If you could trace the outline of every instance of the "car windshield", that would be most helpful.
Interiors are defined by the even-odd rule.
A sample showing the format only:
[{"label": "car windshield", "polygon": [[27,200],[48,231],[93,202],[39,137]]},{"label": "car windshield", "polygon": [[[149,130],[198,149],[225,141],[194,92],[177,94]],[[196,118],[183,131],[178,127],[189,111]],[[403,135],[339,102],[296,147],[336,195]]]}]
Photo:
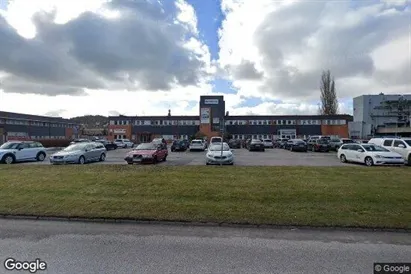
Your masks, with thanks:
[{"label": "car windshield", "polygon": [[367,151],[385,152],[389,152],[390,151],[382,147],[375,145],[363,145],[363,148]]},{"label": "car windshield", "polygon": [[318,142],[320,144],[327,144],[330,142],[326,139],[319,139]]},{"label": "car windshield", "polygon": [[411,145],[411,140],[404,140],[404,142],[408,144],[410,147]]},{"label": "car windshield", "polygon": [[256,139],[254,140],[250,141],[253,143],[261,143],[261,140]]},{"label": "car windshield", "polygon": [[196,140],[195,140],[190,143],[194,144],[202,144],[202,141]]},{"label": "car windshield", "polygon": [[225,145],[221,146],[222,145],[214,145],[210,147],[209,150],[212,151],[221,151],[222,147],[223,149],[223,151],[228,151],[230,150],[229,146]]},{"label": "car windshield", "polygon": [[71,145],[67,147],[64,149],[62,150],[65,151],[72,151],[83,150],[85,148],[86,144],[75,144]]},{"label": "car windshield", "polygon": [[20,143],[11,142],[7,142],[0,146],[0,149],[16,149],[18,147]]},{"label": "car windshield", "polygon": [[220,138],[215,138],[210,141],[213,143],[223,142],[222,141],[222,139]]},{"label": "car windshield", "polygon": [[265,139],[264,142],[271,142],[273,141],[269,139]]},{"label": "car windshield", "polygon": [[156,146],[152,144],[146,143],[148,144],[141,144],[137,146],[134,150],[156,150]]},{"label": "car windshield", "polygon": [[331,142],[340,142],[340,139],[331,139]]}]

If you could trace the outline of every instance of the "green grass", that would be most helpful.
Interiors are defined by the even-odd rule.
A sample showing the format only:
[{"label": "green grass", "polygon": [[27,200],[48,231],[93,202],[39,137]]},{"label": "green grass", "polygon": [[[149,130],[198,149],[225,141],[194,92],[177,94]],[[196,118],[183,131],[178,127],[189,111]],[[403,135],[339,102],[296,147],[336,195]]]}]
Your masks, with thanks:
[{"label": "green grass", "polygon": [[258,224],[368,227],[391,228],[411,228],[411,168],[323,167],[264,167],[156,166],[88,165],[82,166],[71,166],[1,165],[0,170],[0,214],[22,214],[70,217],[126,218],[160,220],[224,222]]}]

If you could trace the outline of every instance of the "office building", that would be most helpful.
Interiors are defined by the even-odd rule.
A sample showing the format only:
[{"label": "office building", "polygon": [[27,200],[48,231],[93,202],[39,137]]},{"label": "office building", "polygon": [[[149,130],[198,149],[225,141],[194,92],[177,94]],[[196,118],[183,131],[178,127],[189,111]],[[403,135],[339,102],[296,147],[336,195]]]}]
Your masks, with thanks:
[{"label": "office building", "polygon": [[168,115],[160,116],[109,116],[109,139],[127,138],[137,142],[147,142],[156,137],[162,137],[166,139],[187,139],[200,132],[209,138],[213,136],[220,136],[223,130],[235,139],[258,138],[306,138],[312,135],[333,135],[343,137],[348,137],[348,123],[352,121],[354,117],[345,114],[341,115],[250,115],[232,116],[226,111],[224,97],[222,96],[200,96],[199,115],[193,116],[173,116],[169,110]]},{"label": "office building", "polygon": [[411,112],[411,94],[403,95],[386,95],[382,93],[377,95],[364,95],[353,98],[353,122],[349,122],[349,133],[351,137],[364,139],[376,136],[394,135],[401,136],[411,136],[411,128],[410,124]]},{"label": "office building", "polygon": [[16,113],[0,111],[0,143],[12,140],[34,140],[57,139],[71,139],[75,137],[79,126],[67,119],[52,117],[41,116]]}]

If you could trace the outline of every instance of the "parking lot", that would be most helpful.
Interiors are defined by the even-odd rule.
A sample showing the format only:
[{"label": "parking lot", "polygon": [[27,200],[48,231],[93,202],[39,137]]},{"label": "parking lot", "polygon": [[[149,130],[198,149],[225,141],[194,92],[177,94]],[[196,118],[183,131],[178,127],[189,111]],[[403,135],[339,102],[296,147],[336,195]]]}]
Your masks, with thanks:
[{"label": "parking lot", "polygon": [[[234,149],[233,152],[235,161],[235,165],[240,166],[339,166],[343,165],[336,156],[336,152],[321,153],[319,152],[309,152],[305,153],[301,152],[292,152],[282,149],[266,149],[265,152],[251,152],[245,149]],[[173,152],[169,151],[167,161],[159,163],[159,165],[179,166],[186,165],[205,165],[205,152],[192,152],[188,151],[184,152]],[[105,162],[90,163],[93,164],[121,164],[126,165],[124,158],[127,153],[131,149],[120,149],[107,151],[107,156]],[[25,164],[50,164],[48,158],[53,152],[49,152],[49,154],[44,162],[34,162],[22,163]]]}]

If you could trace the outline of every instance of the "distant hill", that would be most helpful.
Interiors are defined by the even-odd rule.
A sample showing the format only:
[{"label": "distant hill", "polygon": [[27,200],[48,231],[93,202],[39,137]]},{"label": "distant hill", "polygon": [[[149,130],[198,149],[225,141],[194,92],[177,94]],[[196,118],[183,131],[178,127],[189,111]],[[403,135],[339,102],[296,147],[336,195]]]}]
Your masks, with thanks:
[{"label": "distant hill", "polygon": [[100,115],[84,115],[86,116],[82,116],[70,118],[70,120],[76,123],[84,125],[85,128],[104,128],[108,126],[108,117]]}]

